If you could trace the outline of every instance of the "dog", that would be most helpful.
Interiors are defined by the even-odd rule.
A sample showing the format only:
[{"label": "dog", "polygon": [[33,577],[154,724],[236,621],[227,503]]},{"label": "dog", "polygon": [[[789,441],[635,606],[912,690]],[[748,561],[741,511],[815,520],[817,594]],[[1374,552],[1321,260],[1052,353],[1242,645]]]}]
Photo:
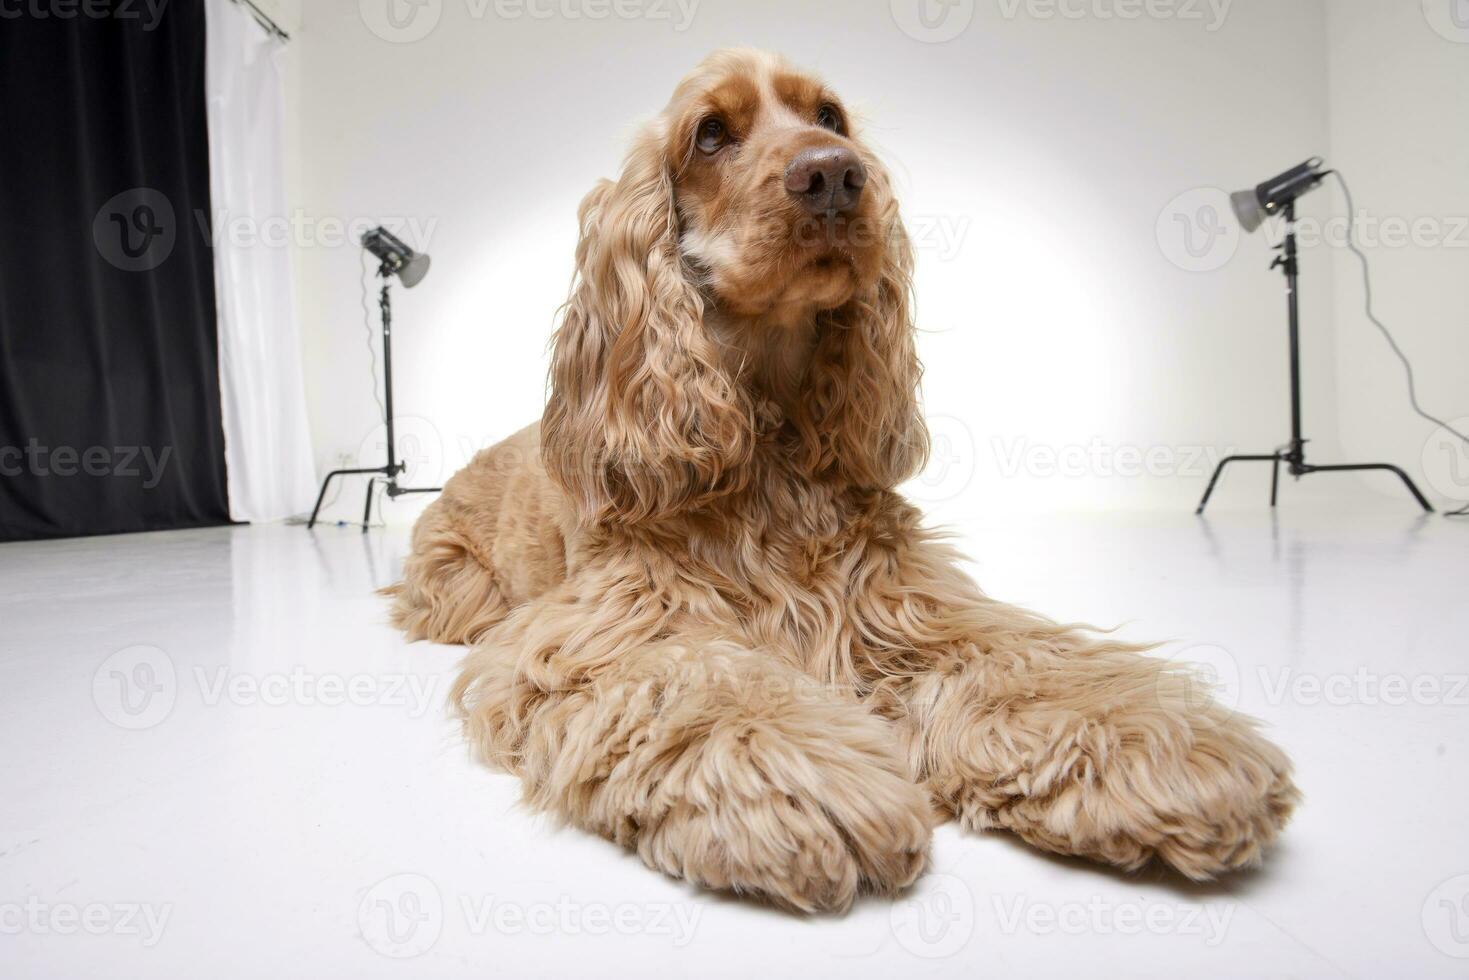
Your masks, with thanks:
[{"label": "dog", "polygon": [[860,893],[899,893],[923,872],[934,825],[955,818],[970,830],[1004,829],[1045,850],[1135,870],[1155,858],[1197,881],[1257,863],[1299,798],[1287,759],[1248,719],[1200,696],[1196,678],[1136,647],[1085,627],[1065,625],[987,597],[958,567],[959,557],[894,489],[923,466],[929,442],[918,404],[910,254],[889,174],[864,142],[846,105],[818,79],[765,52],[719,50],[680,82],[666,108],[637,135],[618,180],[597,185],[580,206],[575,278],[554,337],[548,399],[541,421],[475,456],[418,519],[400,583],[391,588],[393,622],[411,638],[471,646],[451,696],[480,758],[519,776],[529,805],[633,849],[649,867],[711,888],[732,890],[804,912],[845,910]]}]

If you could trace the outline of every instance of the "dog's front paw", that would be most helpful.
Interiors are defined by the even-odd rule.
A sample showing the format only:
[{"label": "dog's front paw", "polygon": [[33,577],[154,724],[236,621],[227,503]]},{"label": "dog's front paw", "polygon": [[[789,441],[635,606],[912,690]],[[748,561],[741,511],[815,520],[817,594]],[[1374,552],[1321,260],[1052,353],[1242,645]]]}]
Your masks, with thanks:
[{"label": "dog's front paw", "polygon": [[1165,862],[1193,880],[1208,880],[1222,873],[1256,865],[1284,827],[1300,797],[1284,753],[1257,732],[1253,720],[1217,708],[1195,724],[1188,751],[1160,766],[1145,758],[1130,761],[1133,782],[1141,787],[1138,837]]},{"label": "dog's front paw", "polygon": [[919,757],[927,783],[940,803],[971,829],[1005,828],[1044,849],[1134,869],[1157,857],[1190,878],[1201,880],[1256,863],[1286,823],[1298,798],[1286,754],[1259,734],[1254,721],[1203,698],[1192,675],[1127,651],[1059,652],[1017,671],[989,661],[974,661],[967,671],[929,678],[914,694],[920,721]]},{"label": "dog's front paw", "polygon": [[687,748],[677,767],[657,788],[656,822],[637,833],[637,851],[648,866],[710,887],[763,896],[780,905],[805,912],[845,910],[860,892],[894,893],[912,883],[924,868],[934,818],[927,793],[908,778],[891,752],[872,743],[869,717],[857,726],[821,710],[808,728],[789,718],[744,721],[714,729],[700,745]]},{"label": "dog's front paw", "polygon": [[1299,797],[1283,752],[1256,732],[1254,721],[1215,706],[1180,725],[1170,739],[1115,742],[1107,753],[1095,756],[1041,808],[1021,804],[999,820],[1039,846],[1088,857],[1128,868],[1137,868],[1155,856],[1192,880],[1204,880],[1257,864],[1284,827]]}]

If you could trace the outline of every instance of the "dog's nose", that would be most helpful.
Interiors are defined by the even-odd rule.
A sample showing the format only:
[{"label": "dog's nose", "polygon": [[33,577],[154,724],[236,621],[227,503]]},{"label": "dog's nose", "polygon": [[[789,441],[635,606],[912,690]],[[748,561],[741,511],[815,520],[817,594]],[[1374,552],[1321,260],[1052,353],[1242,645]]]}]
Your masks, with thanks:
[{"label": "dog's nose", "polygon": [[855,210],[867,178],[863,165],[855,152],[845,147],[829,146],[801,151],[793,158],[785,171],[785,187],[807,212],[813,214],[848,214]]}]

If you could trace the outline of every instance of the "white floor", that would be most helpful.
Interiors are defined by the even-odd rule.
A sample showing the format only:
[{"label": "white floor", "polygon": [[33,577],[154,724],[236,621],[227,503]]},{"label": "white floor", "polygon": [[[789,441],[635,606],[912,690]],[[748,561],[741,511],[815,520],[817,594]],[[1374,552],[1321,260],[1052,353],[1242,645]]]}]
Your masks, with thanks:
[{"label": "white floor", "polygon": [[615,847],[518,810],[515,781],[469,763],[441,704],[458,651],[404,643],[386,624],[374,588],[393,580],[406,542],[403,532],[259,527],[0,546],[0,975],[227,977],[818,976],[1451,977],[1469,968],[1469,527],[1376,501],[1325,515],[1307,508],[1225,513],[1206,522],[1187,516],[1032,518],[960,529],[990,592],[1065,618],[1126,624],[1129,636],[1178,639],[1163,652],[1209,663],[1239,707],[1261,716],[1294,757],[1307,801],[1265,869],[1214,887],[1195,887],[1155,870],[1132,877],[1038,854],[1006,836],[938,832],[929,874],[904,902],[866,901],[844,918],[804,919],[701,892],[653,874]]}]

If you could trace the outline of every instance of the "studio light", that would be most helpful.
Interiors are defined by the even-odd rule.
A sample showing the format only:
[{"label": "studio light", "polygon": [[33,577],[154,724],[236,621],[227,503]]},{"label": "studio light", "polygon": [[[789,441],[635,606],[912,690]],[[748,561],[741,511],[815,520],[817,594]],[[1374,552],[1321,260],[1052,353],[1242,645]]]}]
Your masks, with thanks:
[{"label": "studio light", "polygon": [[381,262],[384,268],[397,276],[405,288],[412,288],[422,281],[429,271],[431,259],[428,255],[416,252],[384,228],[379,227],[365,233],[362,240],[362,246]]},{"label": "studio light", "polygon": [[1424,511],[1432,512],[1433,508],[1405,471],[1390,463],[1374,463],[1320,465],[1307,462],[1302,418],[1300,332],[1298,285],[1300,267],[1296,231],[1296,199],[1319,185],[1333,170],[1323,170],[1324,159],[1314,157],[1250,189],[1231,194],[1232,208],[1245,231],[1255,232],[1268,217],[1280,214],[1284,222],[1284,237],[1274,249],[1279,252],[1269,268],[1280,268],[1286,279],[1288,303],[1288,333],[1291,433],[1290,441],[1269,454],[1233,455],[1222,460],[1215,469],[1196,512],[1202,515],[1223,472],[1233,462],[1268,462],[1272,463],[1271,506],[1276,506],[1282,463],[1294,478],[1316,473],[1377,471],[1397,475]]},{"label": "studio light", "polygon": [[397,458],[393,396],[392,355],[392,313],[389,287],[391,278],[396,276],[405,288],[412,288],[422,281],[429,271],[430,259],[428,255],[416,252],[382,226],[365,233],[361,241],[363,248],[380,262],[378,274],[382,281],[379,300],[381,318],[384,391],[383,420],[386,433],[387,464],[379,467],[337,469],[330,472],[323,481],[315,506],[307,523],[308,530],[317,523],[327,491],[333,479],[349,475],[369,475],[362,527],[365,534],[370,522],[375,485],[382,481],[390,500],[406,494],[440,492],[440,487],[403,487],[397,479],[407,470],[406,464]]},{"label": "studio light", "polygon": [[1255,232],[1266,219],[1294,201],[1303,194],[1319,185],[1330,172],[1321,170],[1325,160],[1319,157],[1315,157],[1250,189],[1236,192],[1230,196],[1233,209],[1243,229],[1250,233]]}]

